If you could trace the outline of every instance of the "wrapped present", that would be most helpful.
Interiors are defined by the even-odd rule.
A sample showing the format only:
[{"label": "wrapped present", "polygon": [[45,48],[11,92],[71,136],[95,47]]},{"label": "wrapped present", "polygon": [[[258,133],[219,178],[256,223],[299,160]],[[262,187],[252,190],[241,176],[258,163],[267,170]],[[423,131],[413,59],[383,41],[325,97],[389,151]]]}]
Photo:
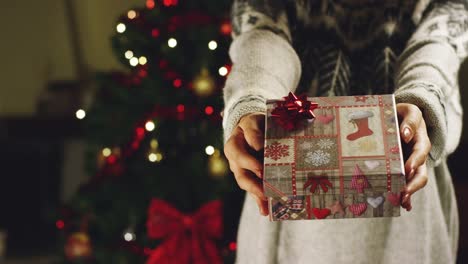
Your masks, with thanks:
[{"label": "wrapped present", "polygon": [[282,100],[268,100],[265,136],[263,189],[269,201],[270,220],[284,220],[355,218],[384,217],[400,216],[400,193],[405,183],[404,170],[394,95],[380,95],[306,98],[291,94]]}]

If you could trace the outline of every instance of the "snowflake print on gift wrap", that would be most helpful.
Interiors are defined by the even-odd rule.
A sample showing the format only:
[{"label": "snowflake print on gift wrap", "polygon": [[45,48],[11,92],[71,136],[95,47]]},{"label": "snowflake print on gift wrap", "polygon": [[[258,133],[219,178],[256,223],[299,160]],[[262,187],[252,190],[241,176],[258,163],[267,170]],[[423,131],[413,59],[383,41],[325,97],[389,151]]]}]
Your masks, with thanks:
[{"label": "snowflake print on gift wrap", "polygon": [[266,147],[265,148],[265,157],[275,160],[275,161],[280,159],[283,157],[289,156],[289,146],[281,144],[278,142],[276,141]]},{"label": "snowflake print on gift wrap", "polygon": [[333,147],[334,143],[332,140],[328,139],[321,139],[315,144],[321,149],[331,149]]},{"label": "snowflake print on gift wrap", "polygon": [[312,149],[314,145],[313,144],[312,142],[302,142],[304,143],[300,144],[300,148],[303,149]]},{"label": "snowflake print on gift wrap", "polygon": [[330,153],[325,152],[322,150],[315,150],[315,151],[307,153],[306,156],[305,160],[306,162],[311,164],[316,167],[328,164],[330,161]]}]

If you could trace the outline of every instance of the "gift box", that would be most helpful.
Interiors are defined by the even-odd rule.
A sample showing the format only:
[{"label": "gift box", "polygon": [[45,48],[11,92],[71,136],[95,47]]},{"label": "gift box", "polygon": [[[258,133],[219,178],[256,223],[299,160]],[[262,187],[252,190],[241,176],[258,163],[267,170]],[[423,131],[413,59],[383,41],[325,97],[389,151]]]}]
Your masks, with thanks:
[{"label": "gift box", "polygon": [[405,183],[404,169],[394,95],[381,95],[305,98],[291,94],[282,100],[268,100],[265,137],[263,186],[265,194],[268,198],[270,220],[338,219],[344,218],[396,217],[400,215],[400,193]]}]

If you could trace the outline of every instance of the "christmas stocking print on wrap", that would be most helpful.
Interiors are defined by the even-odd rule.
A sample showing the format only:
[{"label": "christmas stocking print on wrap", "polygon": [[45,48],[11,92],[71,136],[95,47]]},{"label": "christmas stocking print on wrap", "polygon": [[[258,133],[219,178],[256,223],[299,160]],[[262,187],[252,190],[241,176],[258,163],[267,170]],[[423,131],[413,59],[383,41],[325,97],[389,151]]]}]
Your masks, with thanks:
[{"label": "christmas stocking print on wrap", "polygon": [[348,135],[347,138],[348,140],[353,141],[363,137],[368,136],[373,134],[373,132],[369,127],[369,118],[373,117],[373,113],[369,111],[365,111],[359,110],[361,111],[356,111],[349,114],[348,118],[350,122],[351,122],[357,127],[357,131]]}]

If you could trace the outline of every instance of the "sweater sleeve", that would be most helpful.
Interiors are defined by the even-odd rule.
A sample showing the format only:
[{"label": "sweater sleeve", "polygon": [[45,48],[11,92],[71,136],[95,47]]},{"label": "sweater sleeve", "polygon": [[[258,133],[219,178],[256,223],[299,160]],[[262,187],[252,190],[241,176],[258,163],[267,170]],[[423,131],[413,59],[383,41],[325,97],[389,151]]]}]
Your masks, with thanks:
[{"label": "sweater sleeve", "polygon": [[262,112],[266,110],[265,99],[277,99],[287,95],[289,91],[295,90],[301,75],[300,60],[291,45],[291,35],[284,2],[280,0],[267,0],[263,1],[245,0],[235,0],[232,9],[233,40],[229,52],[233,65],[232,69],[226,81],[224,89],[224,104],[223,117],[224,139],[226,141],[242,116],[256,112]]},{"label": "sweater sleeve", "polygon": [[429,156],[428,163],[434,166],[455,150],[460,140],[462,124],[462,112],[457,75],[462,61],[465,56],[468,38],[468,13],[466,7],[466,1],[433,1],[426,10],[416,30],[399,59],[396,81],[397,87],[395,94],[397,102],[411,103],[417,105],[421,110],[428,129],[428,133],[432,146]]}]

